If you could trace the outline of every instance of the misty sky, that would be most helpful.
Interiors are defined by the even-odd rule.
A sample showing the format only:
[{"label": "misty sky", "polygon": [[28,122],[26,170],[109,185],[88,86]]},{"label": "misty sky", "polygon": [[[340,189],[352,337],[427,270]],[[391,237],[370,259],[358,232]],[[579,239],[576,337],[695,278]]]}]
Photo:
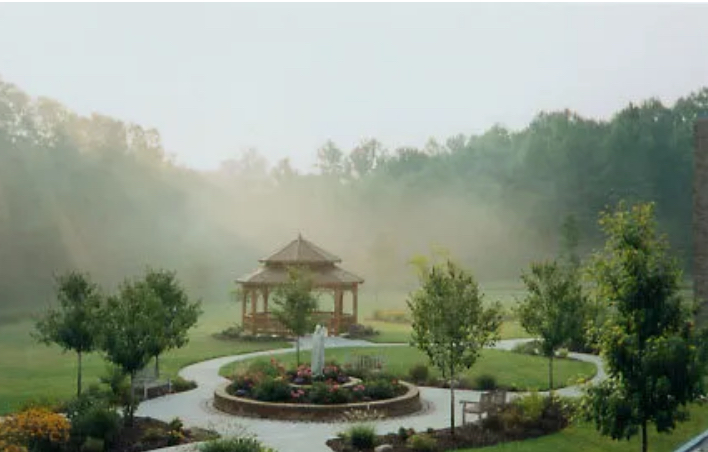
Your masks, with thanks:
[{"label": "misty sky", "polygon": [[310,169],[317,147],[330,138],[348,150],[361,138],[376,137],[390,147],[408,144],[422,146],[430,135],[443,139],[457,133],[478,133],[498,122],[513,128],[523,127],[540,110],[570,108],[590,117],[606,116],[630,101],[655,96],[670,102],[708,83],[708,5],[508,4],[135,4],[15,4],[0,4],[0,76],[33,95],[48,95],[84,115],[95,111],[160,129],[168,152],[175,153],[179,161],[198,168],[209,168],[249,147],[255,147],[273,161],[289,155],[299,168]]}]

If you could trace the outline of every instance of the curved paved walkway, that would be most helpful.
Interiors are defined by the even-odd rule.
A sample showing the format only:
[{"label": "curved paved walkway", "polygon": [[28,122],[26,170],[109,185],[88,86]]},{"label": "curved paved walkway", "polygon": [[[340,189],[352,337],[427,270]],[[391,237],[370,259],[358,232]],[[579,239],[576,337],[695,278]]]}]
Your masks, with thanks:
[{"label": "curved paved walkway", "polygon": [[[168,422],[175,417],[180,417],[186,425],[212,429],[223,435],[244,434],[255,434],[266,444],[281,452],[332,452],[324,443],[348,426],[342,423],[325,423],[281,421],[239,417],[223,413],[213,408],[211,403],[215,387],[227,381],[217,373],[224,364],[260,356],[273,356],[294,351],[290,348],[222,357],[190,365],[180,371],[180,376],[197,382],[198,387],[190,391],[145,401],[139,407],[137,415],[151,417]],[[450,425],[450,397],[448,389],[420,387],[421,399],[425,407],[421,412],[408,416],[377,421],[378,433],[394,432],[401,426],[422,430],[429,428],[444,428]],[[384,346],[405,346],[408,344],[377,344],[366,341],[327,337],[326,348]],[[597,382],[605,377],[600,358],[595,356],[582,354],[569,354],[570,357],[595,364],[598,370],[592,381]],[[456,399],[478,400],[480,391],[456,390]],[[501,340],[494,348],[510,350],[517,344],[529,339]],[[561,389],[555,392],[568,396],[580,395],[580,388],[575,386]],[[161,449],[164,452],[197,450],[194,444]],[[311,341],[306,338],[301,341],[301,348],[305,350],[311,348]],[[458,422],[461,418],[461,409],[458,404],[456,418]]]}]

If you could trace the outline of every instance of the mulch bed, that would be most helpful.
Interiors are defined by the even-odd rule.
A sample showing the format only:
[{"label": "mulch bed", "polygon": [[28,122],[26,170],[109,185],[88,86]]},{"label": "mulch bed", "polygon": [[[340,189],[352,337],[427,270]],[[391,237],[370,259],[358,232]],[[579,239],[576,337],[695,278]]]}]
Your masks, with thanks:
[{"label": "mulch bed", "polygon": [[[435,452],[442,452],[464,448],[478,448],[492,446],[501,443],[531,439],[558,432],[568,425],[567,419],[560,416],[554,419],[547,418],[540,421],[511,429],[495,428],[485,428],[476,424],[468,424],[456,428],[454,437],[449,428],[416,432],[409,431],[408,436],[413,433],[423,434],[434,437],[436,441]],[[406,443],[406,439],[396,434],[377,435],[376,445],[388,444],[392,446],[391,452],[411,452],[411,448]],[[326,444],[335,452],[371,452],[369,451],[359,451],[338,438],[328,440]]]},{"label": "mulch bed", "polygon": [[[110,446],[106,448],[106,452],[141,452],[165,447],[169,447],[167,436],[169,427],[167,423],[151,418],[135,417],[133,427],[123,427],[115,441]],[[185,439],[179,444],[184,444],[201,441],[210,438],[218,437],[217,433],[199,429],[183,429]],[[164,436],[156,438],[145,437],[145,433],[151,430],[154,431],[161,431],[166,432]]]}]

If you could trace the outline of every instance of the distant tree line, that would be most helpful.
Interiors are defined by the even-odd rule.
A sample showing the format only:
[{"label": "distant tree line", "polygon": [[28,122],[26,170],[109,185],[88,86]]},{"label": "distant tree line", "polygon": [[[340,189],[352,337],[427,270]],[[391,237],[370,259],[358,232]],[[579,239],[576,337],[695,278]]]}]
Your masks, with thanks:
[{"label": "distant tree line", "polygon": [[[365,140],[349,151],[327,141],[317,152],[317,171],[300,173],[285,159],[271,166],[256,150],[225,162],[217,172],[199,172],[179,166],[165,150],[158,131],[95,114],[84,118],[51,99],[33,99],[16,87],[0,81],[0,306],[37,306],[53,296],[51,276],[57,270],[89,267],[98,282],[114,287],[133,269],[149,262],[178,270],[187,287],[206,300],[227,295],[234,273],[250,270],[264,249],[278,244],[257,242],[258,233],[283,237],[299,226],[335,231],[358,245],[346,254],[354,269],[372,275],[370,286],[382,287],[407,275],[405,254],[439,240],[475,269],[479,279],[513,277],[531,259],[557,253],[559,224],[572,213],[579,229],[581,255],[602,241],[596,213],[620,200],[656,202],[656,217],[686,269],[691,256],[692,121],[708,109],[708,88],[703,88],[667,106],[655,99],[629,105],[607,120],[588,119],[570,111],[540,112],[525,129],[513,131],[497,125],[480,135],[456,135],[442,142],[431,140],[423,146],[388,149],[376,139]],[[514,239],[515,243],[494,257],[495,250]],[[483,226],[486,217],[497,217],[497,223]],[[436,229],[437,236],[426,236],[424,231]],[[499,223],[506,228],[493,237]]]}]

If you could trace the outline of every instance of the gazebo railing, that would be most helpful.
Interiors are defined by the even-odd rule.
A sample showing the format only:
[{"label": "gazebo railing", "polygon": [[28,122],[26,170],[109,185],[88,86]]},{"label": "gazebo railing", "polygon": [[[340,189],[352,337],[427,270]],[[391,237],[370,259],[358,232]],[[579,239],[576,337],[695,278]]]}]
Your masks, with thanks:
[{"label": "gazebo railing", "polygon": [[[255,334],[282,335],[286,335],[290,332],[270,313],[248,313],[243,320],[243,326],[246,331]],[[339,328],[337,328],[335,316],[334,312],[328,311],[316,311],[313,315],[314,321],[327,327],[329,334],[340,334],[349,330],[350,326],[355,323],[353,314],[347,314],[345,313],[340,316]]]}]

